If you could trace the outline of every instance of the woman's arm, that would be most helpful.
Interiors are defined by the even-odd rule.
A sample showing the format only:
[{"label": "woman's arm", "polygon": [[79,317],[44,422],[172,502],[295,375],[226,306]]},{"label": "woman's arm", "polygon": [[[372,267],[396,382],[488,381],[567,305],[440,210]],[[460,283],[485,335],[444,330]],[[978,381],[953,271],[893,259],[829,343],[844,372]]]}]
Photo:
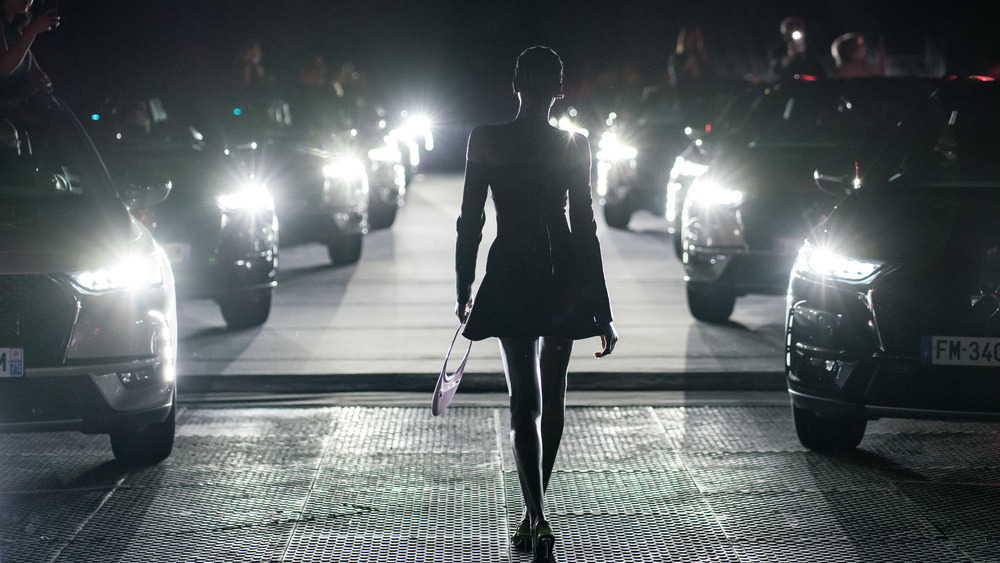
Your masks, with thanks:
[{"label": "woman's arm", "polygon": [[463,322],[467,319],[471,297],[471,290],[475,275],[478,251],[482,236],[482,230],[485,223],[485,204],[488,192],[488,183],[485,164],[481,161],[480,154],[483,149],[482,128],[477,128],[472,133],[468,142],[467,161],[461,211],[456,224],[457,234],[456,251],[457,299],[456,313]]},{"label": "woman's arm", "polygon": [[6,48],[7,38],[0,42],[0,75],[10,75],[24,60],[34,40],[39,34],[53,29],[59,25],[59,15],[54,9],[35,17],[27,27],[20,38],[10,48]]},{"label": "woman's arm", "polygon": [[590,182],[591,163],[589,142],[581,135],[575,134],[570,147],[573,163],[568,181],[570,225],[575,246],[578,265],[578,274],[589,288],[596,321],[604,327],[612,322],[612,313],[604,274],[600,243],[596,235],[597,226],[594,214]]}]

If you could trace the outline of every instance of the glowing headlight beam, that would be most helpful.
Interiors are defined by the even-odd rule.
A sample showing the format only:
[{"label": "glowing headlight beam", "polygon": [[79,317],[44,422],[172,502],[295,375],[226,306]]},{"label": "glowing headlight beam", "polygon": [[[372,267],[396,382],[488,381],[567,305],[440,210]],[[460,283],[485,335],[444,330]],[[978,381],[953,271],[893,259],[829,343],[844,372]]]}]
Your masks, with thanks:
[{"label": "glowing headlight beam", "polygon": [[637,149],[628,145],[621,141],[615,133],[609,132],[605,132],[602,136],[598,144],[599,149],[596,155],[598,159],[610,161],[615,161],[630,160],[636,158],[637,154]]},{"label": "glowing headlight beam", "polygon": [[879,261],[854,258],[816,247],[806,243],[800,251],[793,268],[796,273],[813,275],[851,281],[860,281],[868,278],[878,271],[885,263]]},{"label": "glowing headlight beam", "polygon": [[550,121],[550,124],[562,130],[574,133],[579,133],[586,137],[589,137],[589,130],[579,126],[574,123],[571,118],[567,116],[564,116],[558,119],[553,117]]},{"label": "glowing headlight beam", "polygon": [[401,152],[395,146],[388,144],[381,147],[375,148],[368,151],[368,156],[370,160],[378,162],[391,163],[400,162],[402,158]]},{"label": "glowing headlight beam", "polygon": [[689,190],[687,198],[694,202],[706,205],[715,205],[729,207],[735,207],[740,205],[744,201],[745,195],[743,191],[723,187],[713,182],[696,181]]},{"label": "glowing headlight beam", "polygon": [[135,290],[158,286],[163,283],[163,275],[158,258],[155,254],[145,256],[137,256],[127,258],[116,264],[107,267],[77,272],[70,274],[71,279],[79,286],[89,291],[98,292],[104,292],[120,290]]},{"label": "glowing headlight beam", "polygon": [[229,212],[245,210],[271,209],[274,205],[273,199],[265,184],[248,184],[232,192],[220,195],[217,199],[218,206],[224,211]]},{"label": "glowing headlight beam", "polygon": [[360,159],[355,157],[339,158],[325,165],[322,170],[324,176],[329,179],[351,179],[360,177],[365,175],[366,171],[364,165]]},{"label": "glowing headlight beam", "polygon": [[678,176],[685,176],[697,178],[708,171],[708,166],[691,161],[686,159],[682,156],[676,156],[675,163],[671,173],[676,172]]}]

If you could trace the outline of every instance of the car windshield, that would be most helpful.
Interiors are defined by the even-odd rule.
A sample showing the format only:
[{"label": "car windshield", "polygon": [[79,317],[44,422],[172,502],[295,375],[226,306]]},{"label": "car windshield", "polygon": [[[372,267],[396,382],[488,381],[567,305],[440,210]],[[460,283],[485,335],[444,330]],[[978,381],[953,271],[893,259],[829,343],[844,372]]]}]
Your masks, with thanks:
[{"label": "car windshield", "polygon": [[25,112],[0,109],[0,196],[4,206],[25,205],[35,207],[65,204],[71,205],[112,201],[115,197],[99,159],[75,118],[67,110],[58,107],[42,111]]},{"label": "car windshield", "polygon": [[927,85],[913,81],[897,81],[889,79],[877,79],[869,81],[825,81],[800,83],[782,88],[767,89],[753,101],[743,121],[730,127],[737,142],[749,147],[762,149],[823,148],[884,141],[895,124],[915,105],[929,94]]},{"label": "car windshield", "polygon": [[879,173],[892,180],[903,179],[908,186],[967,186],[1000,187],[1000,90],[995,83],[958,85],[953,91],[944,91],[929,102],[929,106],[914,113],[901,129],[899,141],[893,145],[895,150],[888,152]]}]

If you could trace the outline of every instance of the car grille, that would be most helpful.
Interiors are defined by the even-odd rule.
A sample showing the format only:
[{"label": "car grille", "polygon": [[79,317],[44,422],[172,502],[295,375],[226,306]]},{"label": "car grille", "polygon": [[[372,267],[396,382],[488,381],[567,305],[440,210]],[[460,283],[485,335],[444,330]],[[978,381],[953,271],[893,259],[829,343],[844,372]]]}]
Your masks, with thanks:
[{"label": "car grille", "polygon": [[77,301],[69,290],[47,275],[2,275],[0,279],[0,347],[16,347],[24,349],[25,366],[29,368],[58,366],[63,365],[78,309]]},{"label": "car grille", "polygon": [[932,269],[901,268],[885,275],[876,283],[872,296],[872,302],[880,335],[887,352],[891,354],[912,355],[919,354],[921,336],[971,336],[1000,337],[1000,313],[990,314],[973,307],[973,296],[979,292],[975,269],[950,266]]}]

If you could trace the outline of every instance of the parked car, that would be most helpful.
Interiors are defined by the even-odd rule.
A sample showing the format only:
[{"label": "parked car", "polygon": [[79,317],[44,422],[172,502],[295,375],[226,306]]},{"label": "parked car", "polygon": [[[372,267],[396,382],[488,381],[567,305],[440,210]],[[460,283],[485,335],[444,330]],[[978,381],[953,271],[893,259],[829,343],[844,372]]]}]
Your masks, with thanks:
[{"label": "parked car", "polygon": [[226,159],[225,169],[238,171],[239,178],[265,185],[273,199],[281,229],[281,244],[287,246],[308,243],[318,243],[326,246],[331,263],[338,265],[353,264],[361,258],[364,235],[368,232],[369,176],[357,129],[335,115],[329,120],[295,119],[293,106],[275,97],[266,103],[215,105],[212,133],[220,138],[221,150]]},{"label": "parked car", "polygon": [[38,108],[0,102],[0,268],[0,432],[69,431],[109,434],[115,457],[129,462],[155,462],[166,458],[172,450],[175,429],[177,328],[174,278],[167,254],[154,240],[149,230],[130,214],[126,205],[141,206],[163,200],[169,191],[168,185],[133,184],[125,187],[122,200],[78,119],[56,99],[48,107]]},{"label": "parked car", "polygon": [[668,176],[675,158],[691,142],[688,137],[693,129],[704,130],[716,115],[724,109],[731,99],[748,87],[743,81],[714,81],[697,88],[692,87],[681,92],[672,89],[648,91],[641,101],[628,111],[607,115],[606,126],[599,140],[596,155],[596,190],[606,223],[613,228],[626,229],[635,211],[646,210],[660,217],[666,213]]},{"label": "parked car", "polygon": [[770,86],[748,86],[728,99],[721,110],[703,127],[685,129],[685,135],[690,139],[685,148],[671,161],[667,178],[665,207],[664,212],[668,231],[672,236],[673,247],[676,258],[680,260],[683,254],[681,231],[681,215],[688,190],[695,180],[707,170],[714,148],[713,138],[722,138],[736,133],[745,122],[748,114],[763,99],[763,95]]},{"label": "parked car", "polygon": [[[796,430],[802,444],[816,450],[841,451],[855,448],[863,438],[868,418],[889,417],[982,420],[1000,420],[1000,192],[1000,84],[959,80],[946,85],[904,123],[897,138],[877,165],[860,179],[859,187],[814,230],[798,254],[789,282],[785,364]],[[827,189],[845,189],[826,178]]]},{"label": "parked car", "polygon": [[934,82],[923,79],[876,79],[863,79],[786,82],[763,90],[743,123],[731,132],[712,136],[703,142],[708,158],[700,175],[693,181],[684,200],[681,218],[682,257],[689,310],[696,319],[721,323],[731,316],[737,297],[749,294],[784,294],[788,276],[797,253],[810,229],[826,216],[843,196],[824,192],[814,184],[814,170],[833,168],[831,174],[855,176],[856,170],[865,170],[900,118],[931,92]]},{"label": "parked car", "polygon": [[360,133],[359,151],[362,161],[366,164],[369,181],[368,222],[370,229],[377,230],[389,228],[394,224],[398,211],[405,204],[407,188],[413,173],[419,165],[419,147],[410,150],[413,143],[406,140],[400,130],[392,130],[383,116],[376,114],[376,119],[364,123]]},{"label": "parked car", "polygon": [[168,112],[161,97],[149,97],[109,102],[87,114],[90,132],[114,180],[120,184],[139,182],[170,182],[172,189],[169,198],[153,205],[133,205],[130,210],[151,232],[170,257],[179,295],[186,298],[211,298],[218,304],[227,326],[238,329],[259,326],[269,318],[273,293],[277,284],[279,231],[274,201],[267,187],[219,151],[213,151],[200,132],[180,110]]}]

